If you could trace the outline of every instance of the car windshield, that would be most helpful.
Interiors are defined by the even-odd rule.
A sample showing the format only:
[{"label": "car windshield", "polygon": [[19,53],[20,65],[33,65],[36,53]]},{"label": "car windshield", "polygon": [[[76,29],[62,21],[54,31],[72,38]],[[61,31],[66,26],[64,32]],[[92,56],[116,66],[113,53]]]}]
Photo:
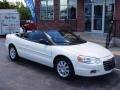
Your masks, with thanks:
[{"label": "car windshield", "polygon": [[86,41],[80,38],[73,33],[71,32],[55,31],[48,31],[46,32],[49,38],[53,40],[52,41],[58,45],[74,45],[79,44],[86,43]]}]

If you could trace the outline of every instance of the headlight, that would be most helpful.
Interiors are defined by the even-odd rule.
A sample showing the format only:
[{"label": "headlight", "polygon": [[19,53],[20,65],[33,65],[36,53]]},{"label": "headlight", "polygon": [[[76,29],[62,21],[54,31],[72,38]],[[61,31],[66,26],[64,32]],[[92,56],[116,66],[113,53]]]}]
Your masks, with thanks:
[{"label": "headlight", "polygon": [[91,57],[85,56],[78,56],[77,60],[78,58],[78,62],[89,64],[100,64],[101,62],[102,61],[98,58]]}]

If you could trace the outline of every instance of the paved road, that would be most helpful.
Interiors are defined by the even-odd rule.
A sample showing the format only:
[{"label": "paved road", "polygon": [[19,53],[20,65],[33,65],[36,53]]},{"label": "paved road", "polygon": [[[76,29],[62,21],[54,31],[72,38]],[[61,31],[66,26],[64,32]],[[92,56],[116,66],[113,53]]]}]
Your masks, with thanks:
[{"label": "paved road", "polygon": [[120,90],[120,57],[118,56],[116,56],[117,68],[119,69],[115,70],[114,71],[114,72],[108,75],[99,77],[90,78],[80,77],[76,77],[76,79],[72,81],[68,81],[60,79],[54,72],[52,69],[36,63],[22,59],[18,62],[11,62],[8,56],[8,54],[6,50],[5,51],[4,43],[4,39],[0,39],[0,90]]}]

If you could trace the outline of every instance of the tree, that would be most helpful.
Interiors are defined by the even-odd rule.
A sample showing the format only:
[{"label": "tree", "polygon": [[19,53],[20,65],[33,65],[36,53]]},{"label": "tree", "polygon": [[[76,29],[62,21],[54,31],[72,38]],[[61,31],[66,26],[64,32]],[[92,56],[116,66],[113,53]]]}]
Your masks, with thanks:
[{"label": "tree", "polygon": [[5,1],[6,2],[1,2],[0,0],[0,9],[9,9],[10,7],[9,3]]},{"label": "tree", "polygon": [[5,0],[3,0],[3,2],[0,1],[0,9],[17,9],[20,14],[20,19],[23,20],[31,20],[32,18],[31,14],[28,8],[24,6],[24,4],[22,2],[10,3]]},{"label": "tree", "polygon": [[26,7],[22,4],[21,5],[18,9],[18,10],[20,14],[21,20],[31,20],[32,18],[31,14],[28,8]]},{"label": "tree", "polygon": [[20,19],[23,20],[31,20],[32,18],[31,14],[28,8],[24,6],[25,5],[21,2],[17,2],[15,3],[16,5],[16,10],[17,8],[20,14]]},{"label": "tree", "polygon": [[3,0],[3,2],[8,2],[5,0]]}]

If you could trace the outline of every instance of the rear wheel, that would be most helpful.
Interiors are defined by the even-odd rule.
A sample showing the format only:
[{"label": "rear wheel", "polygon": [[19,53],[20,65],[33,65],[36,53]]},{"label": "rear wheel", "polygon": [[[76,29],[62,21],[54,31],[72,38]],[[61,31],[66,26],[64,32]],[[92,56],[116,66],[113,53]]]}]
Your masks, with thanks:
[{"label": "rear wheel", "polygon": [[18,54],[16,49],[12,44],[9,48],[9,56],[12,61],[14,61],[18,60]]},{"label": "rear wheel", "polygon": [[57,73],[61,78],[66,79],[70,79],[74,77],[74,71],[72,63],[66,58],[60,58],[56,61],[55,65],[55,69]]}]

